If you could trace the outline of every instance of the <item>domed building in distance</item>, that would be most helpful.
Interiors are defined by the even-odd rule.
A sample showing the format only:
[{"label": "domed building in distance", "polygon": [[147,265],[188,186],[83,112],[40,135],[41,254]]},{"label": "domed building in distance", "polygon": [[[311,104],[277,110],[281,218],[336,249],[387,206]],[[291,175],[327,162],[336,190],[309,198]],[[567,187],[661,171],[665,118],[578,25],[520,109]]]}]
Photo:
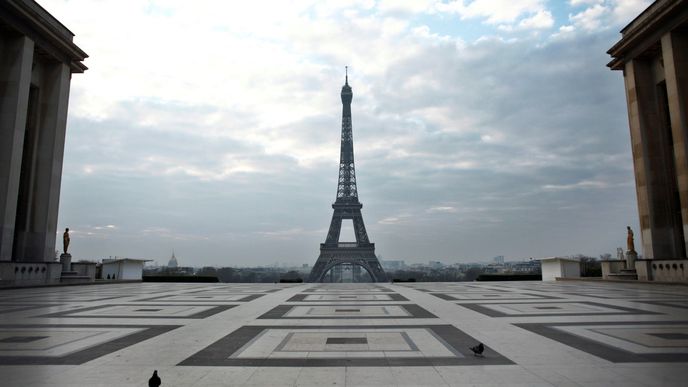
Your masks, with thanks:
[{"label": "domed building in distance", "polygon": [[173,252],[171,257],[167,265],[168,268],[176,268],[178,267],[178,263],[176,258],[174,252]]}]

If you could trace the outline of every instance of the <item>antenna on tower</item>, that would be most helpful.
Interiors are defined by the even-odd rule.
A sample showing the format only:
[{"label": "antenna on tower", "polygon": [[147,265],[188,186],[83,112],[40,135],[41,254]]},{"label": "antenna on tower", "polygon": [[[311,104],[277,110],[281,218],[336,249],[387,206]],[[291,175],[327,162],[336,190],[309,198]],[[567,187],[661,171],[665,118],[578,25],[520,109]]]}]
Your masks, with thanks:
[{"label": "antenna on tower", "polygon": [[348,84],[348,66],[345,66],[345,84]]}]

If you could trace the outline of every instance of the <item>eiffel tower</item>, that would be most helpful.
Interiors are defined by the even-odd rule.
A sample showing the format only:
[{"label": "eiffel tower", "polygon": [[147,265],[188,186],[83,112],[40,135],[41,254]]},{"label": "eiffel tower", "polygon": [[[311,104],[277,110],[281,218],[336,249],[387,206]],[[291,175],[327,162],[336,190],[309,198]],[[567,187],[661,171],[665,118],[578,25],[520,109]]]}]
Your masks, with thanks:
[{"label": "eiffel tower", "polygon": [[[353,143],[351,114],[352,90],[348,83],[348,67],[341,93],[341,98],[343,106],[339,176],[336,201],[332,205],[333,215],[325,243],[320,244],[320,254],[308,278],[308,282],[323,282],[326,273],[335,266],[344,265],[359,266],[366,270],[374,282],[384,282],[388,279],[375,254],[375,244],[370,242],[366,231],[361,212],[362,205],[358,199],[357,187],[355,173]],[[342,221],[350,218],[353,222],[356,242],[339,242]]]}]

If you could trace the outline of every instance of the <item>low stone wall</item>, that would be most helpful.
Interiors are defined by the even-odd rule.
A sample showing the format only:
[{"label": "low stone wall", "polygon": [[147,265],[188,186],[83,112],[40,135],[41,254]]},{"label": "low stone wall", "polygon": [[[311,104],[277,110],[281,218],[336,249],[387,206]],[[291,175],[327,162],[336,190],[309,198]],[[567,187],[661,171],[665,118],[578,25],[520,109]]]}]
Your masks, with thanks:
[{"label": "low stone wall", "polygon": [[86,276],[90,277],[92,281],[95,281],[96,275],[96,262],[77,262],[71,264],[71,270],[77,272],[79,276]]},{"label": "low stone wall", "polygon": [[25,286],[47,285],[60,283],[60,278],[62,270],[62,265],[58,262],[0,262],[0,287]]},{"label": "low stone wall", "polygon": [[620,273],[621,269],[626,269],[626,260],[601,260],[602,278],[605,279],[609,279],[609,274],[613,274]]}]

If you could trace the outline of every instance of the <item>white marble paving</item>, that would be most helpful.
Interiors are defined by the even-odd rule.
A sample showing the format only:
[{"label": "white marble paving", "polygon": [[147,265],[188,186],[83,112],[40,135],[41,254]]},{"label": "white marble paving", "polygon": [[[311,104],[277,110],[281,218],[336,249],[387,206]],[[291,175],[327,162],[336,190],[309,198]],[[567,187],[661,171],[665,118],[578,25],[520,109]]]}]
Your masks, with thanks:
[{"label": "white marble paving", "polygon": [[238,294],[216,293],[207,294],[203,293],[192,293],[159,297],[158,296],[148,301],[155,302],[162,301],[160,302],[175,301],[186,302],[190,301],[203,302],[215,302],[236,301],[240,301],[246,298],[248,295],[243,292]]},{"label": "white marble paving", "polygon": [[[623,325],[606,325],[602,326],[592,324],[588,325],[568,326],[562,326],[556,327],[556,329],[573,333],[575,335],[616,347],[621,348],[629,352],[638,353],[685,353],[688,346],[688,325],[644,325],[640,324],[631,326]],[[675,335],[676,333],[685,335],[687,338],[677,339],[665,339],[658,335]]]},{"label": "white marble paving", "polygon": [[101,317],[106,316],[129,316],[136,317],[157,316],[162,315],[172,317],[187,317],[213,308],[213,306],[175,305],[155,305],[151,306],[141,305],[117,305],[91,310],[69,313],[69,317],[86,316],[97,316]]},{"label": "white marble paving", "polygon": [[284,317],[372,317],[404,317],[412,315],[399,305],[375,306],[299,306],[297,305],[285,314]]},{"label": "white marble paving", "polygon": [[141,328],[100,328],[96,327],[82,328],[55,327],[43,328],[0,328],[0,356],[41,356],[54,357],[63,356],[85,348],[104,343],[141,331]]},{"label": "white marble paving", "polygon": [[618,313],[619,309],[597,305],[581,303],[565,303],[549,302],[547,303],[522,303],[500,304],[485,304],[484,307],[490,309],[509,315],[536,314],[540,315],[545,314],[549,315],[566,314],[572,314],[576,313],[585,314],[608,313]]},{"label": "white marble paving", "polygon": [[453,289],[448,292],[435,292],[445,294],[458,300],[492,300],[511,299],[509,300],[518,299],[540,299],[544,298],[542,295],[528,294],[512,292],[479,292],[473,291],[464,293]]},{"label": "white marble paving", "polygon": [[[457,356],[442,341],[426,329],[401,329],[382,328],[373,330],[315,329],[300,329],[295,331],[286,329],[269,329],[265,331],[239,351],[234,354],[234,358],[295,358],[358,357],[378,358],[385,357],[396,357],[401,352],[408,352],[400,356],[433,357],[450,357]],[[361,339],[361,343],[329,343],[328,339]]]},{"label": "white marble paving", "polygon": [[[688,287],[644,284],[572,281],[568,282],[446,283],[313,285],[247,284],[171,284],[149,283],[0,290],[0,385],[5,386],[143,386],[155,368],[166,386],[501,386],[685,386],[688,379],[688,361],[649,357],[631,363],[594,353],[522,328],[515,324],[541,324],[556,332],[601,345],[607,350],[642,356],[677,356],[684,360],[688,354]],[[181,362],[245,326],[263,326],[269,328],[232,356],[238,359],[393,359],[456,356],[449,347],[423,326],[450,324],[513,362],[509,365],[482,365],[478,362],[464,365],[404,366],[260,366],[179,366]],[[180,327],[77,364],[21,364],[20,358],[56,359],[81,353],[104,343],[138,335],[147,326],[159,325]],[[408,312],[398,304],[417,304],[438,318],[408,318]],[[257,319],[280,304],[293,306],[282,319]],[[183,318],[214,307],[213,305],[237,305],[202,319]],[[507,316],[491,317],[457,304],[466,302],[501,312]],[[328,338],[357,338],[366,340],[350,343],[327,343]],[[391,292],[406,297],[409,301],[392,301]],[[460,301],[443,300],[432,293],[446,294]],[[619,312],[621,307],[656,313]],[[49,317],[45,315],[73,310],[74,314]],[[246,302],[239,301],[254,293],[262,296]],[[365,329],[343,329],[339,326],[365,326]],[[303,301],[288,301],[296,295],[304,296]],[[309,302],[337,305],[302,305]],[[153,318],[163,313],[169,318]]]},{"label": "white marble paving", "polygon": [[315,301],[349,302],[368,301],[392,301],[392,297],[387,294],[348,294],[344,295],[332,294],[308,294],[303,300],[304,302]]}]

